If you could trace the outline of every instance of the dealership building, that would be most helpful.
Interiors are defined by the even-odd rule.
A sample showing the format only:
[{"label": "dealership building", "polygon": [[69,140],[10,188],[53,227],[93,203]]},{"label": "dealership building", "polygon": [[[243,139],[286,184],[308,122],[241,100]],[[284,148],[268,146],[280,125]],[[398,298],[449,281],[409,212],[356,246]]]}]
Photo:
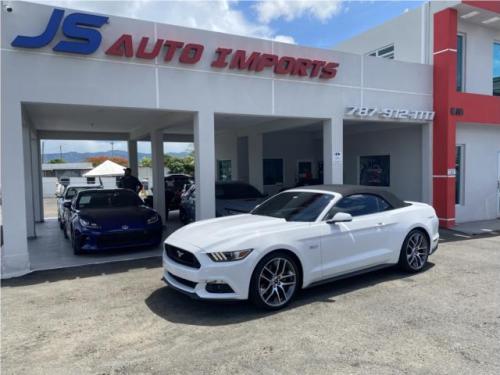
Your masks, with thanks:
[{"label": "dealership building", "polygon": [[[203,220],[215,216],[215,181],[220,180],[243,180],[271,195],[304,179],[334,183],[382,185],[404,199],[428,202],[435,206],[442,226],[451,227],[457,222],[499,217],[500,143],[500,100],[492,71],[500,53],[494,54],[500,41],[500,3],[470,1],[428,4],[329,50],[289,44],[28,3],[3,1],[1,12],[1,175],[3,242],[1,251],[2,277],[21,275],[33,269],[30,258],[44,220],[40,142],[47,139],[128,141],[129,163],[137,176],[137,141],[151,141],[154,196],[154,206],[164,213],[163,142],[193,142],[195,151],[196,217]],[[63,241],[61,234],[52,241]]]}]

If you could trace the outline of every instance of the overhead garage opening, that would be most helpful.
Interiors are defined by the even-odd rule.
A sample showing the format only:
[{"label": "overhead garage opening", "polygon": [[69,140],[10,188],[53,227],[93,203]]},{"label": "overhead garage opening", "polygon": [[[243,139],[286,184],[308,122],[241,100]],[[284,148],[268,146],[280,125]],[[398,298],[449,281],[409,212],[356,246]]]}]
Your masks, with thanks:
[{"label": "overhead garage opening", "polygon": [[[65,239],[57,221],[57,207],[55,199],[56,184],[65,174],[71,184],[102,183],[105,188],[113,188],[117,186],[117,177],[107,177],[88,179],[82,176],[83,171],[65,167],[63,163],[50,164],[41,149],[47,140],[70,141],[76,148],[80,142],[104,142],[114,146],[114,150],[123,149],[127,150],[127,158],[122,162],[132,168],[132,174],[139,177],[150,195],[159,192],[150,202],[161,215],[166,226],[164,232],[165,236],[179,227],[178,212],[172,212],[167,219],[166,200],[166,185],[165,149],[168,149],[168,142],[192,142],[192,136],[175,133],[169,135],[168,128],[180,122],[192,122],[193,113],[141,109],[36,103],[24,103],[22,108],[24,129],[26,173],[31,189],[27,189],[27,222],[30,239],[29,246],[31,269],[43,269],[54,268],[114,260],[157,256],[161,254],[161,247],[133,249],[125,251],[109,251],[104,254],[87,254],[79,257],[73,254],[70,241]],[[148,165],[143,168],[138,151],[145,148],[152,151]],[[43,206],[46,200],[50,200],[50,204]]]},{"label": "overhead garage opening", "polygon": [[216,205],[217,215],[225,215],[228,211],[232,214],[246,212],[256,204],[260,203],[263,199],[253,199],[254,195],[249,188],[247,196],[243,195],[234,202],[230,202],[229,193],[225,198],[223,187],[231,181],[238,181],[249,184],[267,197],[275,194],[285,189],[296,186],[305,180],[309,182],[322,180],[322,152],[321,119],[307,118],[294,118],[263,116],[254,116],[227,114],[215,114],[215,173],[220,189],[216,194]]},{"label": "overhead garage opening", "polygon": [[431,172],[431,127],[430,123],[389,122],[344,120],[343,135],[344,154],[343,163],[344,184],[358,184],[370,186],[378,186],[389,190],[404,200],[431,202],[430,180]]}]

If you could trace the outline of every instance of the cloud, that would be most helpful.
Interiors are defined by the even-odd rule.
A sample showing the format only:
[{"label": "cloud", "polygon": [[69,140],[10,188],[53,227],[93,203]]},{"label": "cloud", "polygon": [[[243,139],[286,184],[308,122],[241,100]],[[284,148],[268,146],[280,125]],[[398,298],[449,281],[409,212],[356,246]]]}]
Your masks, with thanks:
[{"label": "cloud", "polygon": [[235,2],[230,0],[204,1],[168,1],[150,0],[116,1],[110,0],[106,1],[36,0],[35,1],[52,5],[100,13],[139,19],[213,31],[272,40],[286,41],[288,43],[294,43],[292,36],[278,35],[276,31],[266,24],[253,19],[249,19],[244,12],[235,8]]},{"label": "cloud", "polygon": [[273,39],[274,41],[279,42],[292,44],[296,44],[296,43],[293,37],[284,35],[276,35]]},{"label": "cloud", "polygon": [[340,12],[342,3],[340,0],[320,1],[296,0],[270,0],[266,1],[258,2],[254,5],[254,9],[257,13],[258,19],[261,23],[267,24],[276,19],[282,18],[286,21],[292,21],[301,17],[308,16],[321,22],[325,22],[332,17]]}]

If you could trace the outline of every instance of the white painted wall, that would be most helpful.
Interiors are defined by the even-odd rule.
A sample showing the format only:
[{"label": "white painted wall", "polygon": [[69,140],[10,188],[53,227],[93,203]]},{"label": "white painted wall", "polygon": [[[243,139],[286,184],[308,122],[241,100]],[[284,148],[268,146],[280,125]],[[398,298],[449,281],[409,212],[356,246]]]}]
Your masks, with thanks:
[{"label": "white painted wall", "polygon": [[294,187],[297,182],[298,169],[297,164],[299,160],[312,161],[313,175],[316,179],[318,175],[318,162],[323,160],[322,149],[322,133],[318,132],[296,131],[290,130],[288,131],[283,131],[267,133],[263,135],[263,158],[268,159],[283,159],[283,177],[284,181],[282,186],[268,185],[264,185],[264,193],[271,194],[278,192],[283,187]]},{"label": "white painted wall", "polygon": [[[395,59],[402,61],[433,64],[433,14],[446,8],[454,6],[461,2],[455,1],[433,1],[424,4],[420,7],[403,14],[385,23],[338,44],[334,48],[341,51],[365,54],[384,46],[391,44],[395,44]],[[458,17],[458,32],[465,34],[465,92],[488,95],[492,95],[492,54],[494,41],[500,42],[500,31],[468,22]]]},{"label": "white painted wall", "polygon": [[395,50],[395,60],[411,62],[421,62],[421,52],[420,48],[421,42],[421,34],[419,31],[421,28],[421,18],[424,11],[423,6],[403,14],[398,17],[338,44],[333,47],[336,50],[348,52],[352,52],[364,55],[382,47],[394,44]]},{"label": "white painted wall", "polygon": [[461,1],[431,1],[425,3],[420,7],[404,13],[391,20],[355,36],[334,46],[335,50],[365,54],[393,43],[395,47],[395,59],[401,61],[432,64],[433,32],[433,14],[446,8],[455,6]]},{"label": "white painted wall", "polygon": [[460,20],[458,26],[458,31],[465,34],[465,92],[488,95],[492,95],[493,87],[493,83],[492,79],[493,73],[493,45],[495,41],[500,43],[500,30],[495,30],[491,28],[482,27]]},{"label": "white painted wall", "polygon": [[399,128],[358,132],[348,135],[344,130],[344,184],[359,184],[359,157],[373,155],[390,155],[390,185],[388,189],[404,200],[422,201],[422,142],[421,127],[417,125],[411,125],[406,128]]},{"label": "white painted wall", "polygon": [[498,161],[497,156],[500,151],[500,127],[474,124],[457,124],[456,145],[465,144],[464,189],[464,205],[456,205],[456,223],[497,218],[497,191]]},{"label": "white painted wall", "polygon": [[230,160],[231,164],[232,180],[238,180],[238,146],[237,135],[232,133],[225,133],[221,134],[215,134],[215,154],[216,162],[215,167],[216,179],[218,179],[218,160]]}]

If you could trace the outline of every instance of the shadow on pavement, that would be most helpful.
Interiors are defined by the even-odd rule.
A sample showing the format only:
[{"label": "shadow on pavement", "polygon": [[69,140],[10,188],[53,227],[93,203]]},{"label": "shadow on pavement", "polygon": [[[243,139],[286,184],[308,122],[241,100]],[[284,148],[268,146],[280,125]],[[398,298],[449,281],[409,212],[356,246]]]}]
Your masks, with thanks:
[{"label": "shadow on pavement", "polygon": [[[395,267],[391,267],[318,286],[300,291],[292,304],[283,310],[272,312],[259,309],[247,301],[235,302],[216,302],[195,300],[166,286],[155,291],[144,301],[151,311],[160,317],[171,322],[190,325],[211,326],[229,325],[266,317],[312,303],[334,303],[336,297],[361,289],[366,288],[385,282],[398,279],[411,283],[416,281],[409,279],[413,274],[404,272]],[[433,263],[429,262],[423,272],[425,272],[434,267]]]},{"label": "shadow on pavement", "polygon": [[481,234],[470,235],[455,231],[454,230],[440,229],[439,231],[440,235],[440,239],[439,243],[441,244],[451,242],[464,241],[471,240],[488,238],[492,238],[500,236],[500,234],[496,232],[485,233]]},{"label": "shadow on pavement", "polygon": [[119,260],[112,262],[57,269],[42,271],[36,271],[20,277],[0,281],[2,287],[13,287],[30,285],[47,282],[55,282],[63,280],[67,280],[112,274],[126,272],[133,269],[144,268],[156,268],[161,267],[161,256],[140,259],[126,260]]}]

